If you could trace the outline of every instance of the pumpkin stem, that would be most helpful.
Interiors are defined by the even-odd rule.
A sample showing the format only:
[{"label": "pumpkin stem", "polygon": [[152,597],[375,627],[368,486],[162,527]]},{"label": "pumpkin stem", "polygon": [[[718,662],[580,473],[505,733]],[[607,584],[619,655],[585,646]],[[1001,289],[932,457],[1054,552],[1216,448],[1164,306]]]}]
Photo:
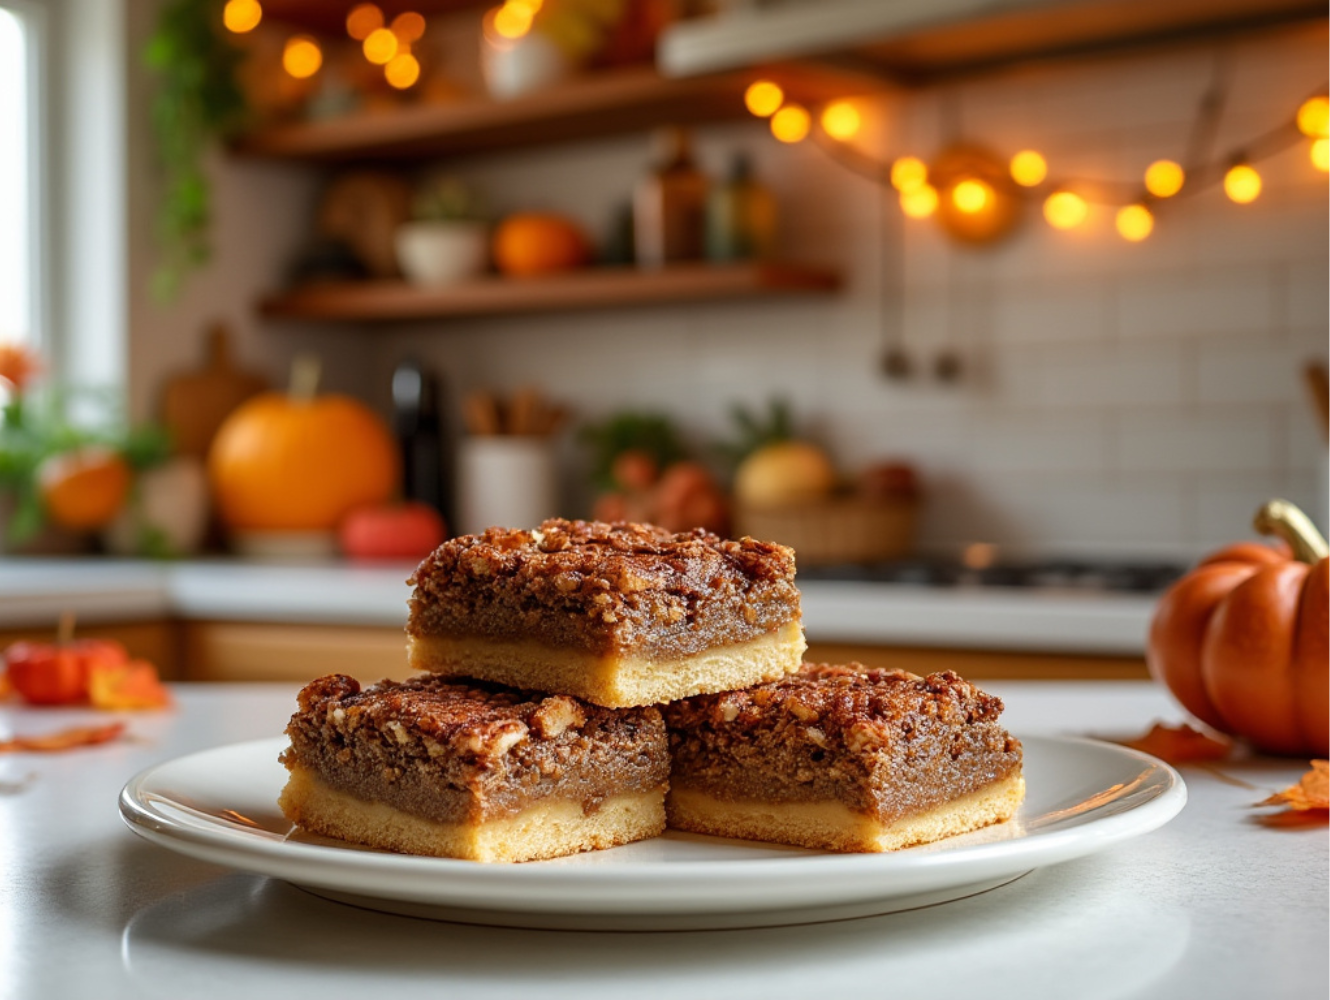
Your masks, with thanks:
[{"label": "pumpkin stem", "polygon": [[1297,560],[1313,564],[1326,557],[1330,551],[1325,540],[1308,517],[1295,505],[1283,499],[1274,499],[1263,505],[1254,517],[1254,526],[1261,534],[1277,536],[1290,545]]},{"label": "pumpkin stem", "polygon": [[293,402],[310,403],[315,399],[321,375],[321,359],[315,354],[300,354],[295,357],[292,363],[291,375],[288,393]]}]

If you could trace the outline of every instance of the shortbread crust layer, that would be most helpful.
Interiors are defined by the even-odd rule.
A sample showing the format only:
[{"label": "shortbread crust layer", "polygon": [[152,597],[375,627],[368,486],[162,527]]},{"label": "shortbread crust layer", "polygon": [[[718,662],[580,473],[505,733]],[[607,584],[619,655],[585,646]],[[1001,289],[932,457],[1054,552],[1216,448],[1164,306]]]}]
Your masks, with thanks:
[{"label": "shortbread crust layer", "polygon": [[472,823],[449,823],[414,815],[380,802],[367,801],[328,786],[311,772],[297,765],[291,768],[289,780],[278,802],[285,815],[304,830],[381,850],[486,862],[517,862],[553,858],[586,851],[610,848],[659,835],[665,829],[663,790],[622,794],[603,799],[593,811],[587,812],[580,803],[558,799],[541,801],[512,816]]},{"label": "shortbread crust layer", "polygon": [[852,810],[839,801],[793,802],[729,801],[687,788],[673,786],[665,802],[669,827],[690,832],[842,852],[885,852],[927,843],[1007,821],[1015,815],[1024,797],[1024,779],[1018,772],[987,787],[935,807],[885,823]]},{"label": "shortbread crust layer", "polygon": [[471,636],[411,636],[408,640],[408,661],[412,669],[459,677],[470,677],[523,688],[561,692],[612,709],[665,703],[692,696],[736,689],[777,679],[799,668],[806,645],[800,622],[790,622],[770,634],[739,643],[710,648],[693,655],[671,659],[611,653],[598,655],[571,648],[547,647],[534,640],[508,640]]}]

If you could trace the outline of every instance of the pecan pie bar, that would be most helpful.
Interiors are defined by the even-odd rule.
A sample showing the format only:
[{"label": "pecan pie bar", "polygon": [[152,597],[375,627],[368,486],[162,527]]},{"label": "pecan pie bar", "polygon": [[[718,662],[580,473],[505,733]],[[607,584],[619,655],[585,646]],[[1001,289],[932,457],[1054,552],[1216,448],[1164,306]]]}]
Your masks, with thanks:
[{"label": "pecan pie bar", "polygon": [[452,683],[436,676],[381,682],[364,690],[350,676],[330,675],[305,686],[287,730],[291,742],[280,758],[291,774],[278,803],[287,817],[308,831],[390,851],[487,861],[526,861],[615,846],[657,835],[664,829],[663,801],[669,770],[667,735],[659,711],[651,707],[617,711],[586,705],[571,698],[513,690],[481,682]]},{"label": "pecan pie bar", "polygon": [[1007,820],[1015,814],[1024,796],[1021,745],[998,724],[1002,701],[980,691],[950,671],[922,678],[900,671],[811,664],[778,681],[739,691],[695,697],[664,707],[673,760],[667,815],[670,827],[694,832],[847,852],[878,852],[921,844]]},{"label": "pecan pie bar", "polygon": [[773,680],[798,668],[805,648],[793,552],[784,546],[752,540],[728,541],[699,529],[678,535],[647,525],[549,520],[533,531],[492,528],[482,534],[451,539],[416,569],[408,623],[408,658],[413,669],[480,678],[521,687],[576,696],[606,707],[646,705]]}]

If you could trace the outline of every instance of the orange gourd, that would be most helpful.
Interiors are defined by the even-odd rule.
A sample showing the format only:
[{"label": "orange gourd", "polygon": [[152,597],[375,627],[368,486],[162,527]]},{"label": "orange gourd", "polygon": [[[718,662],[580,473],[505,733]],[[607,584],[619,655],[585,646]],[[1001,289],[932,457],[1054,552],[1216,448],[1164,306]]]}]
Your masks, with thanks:
[{"label": "orange gourd", "polygon": [[573,221],[557,214],[532,212],[511,215],[502,221],[495,232],[492,243],[492,255],[497,269],[504,275],[518,277],[539,275],[581,267],[590,261],[591,245],[581,228]]},{"label": "orange gourd", "polygon": [[290,393],[264,393],[249,400],[228,416],[218,432],[208,455],[209,476],[220,517],[229,529],[243,531],[331,531],[352,508],[385,502],[398,488],[399,462],[396,446],[385,423],[368,407],[349,397],[333,394],[315,395],[318,376],[317,361],[297,359]]},{"label": "orange gourd", "polygon": [[1286,543],[1278,547],[1249,543],[1229,546],[1206,559],[1162,596],[1151,625],[1147,650],[1150,670],[1191,714],[1214,729],[1249,740],[1257,749],[1274,754],[1326,757],[1330,736],[1330,648],[1327,637],[1330,608],[1330,580],[1326,544],[1303,513],[1286,501],[1267,503],[1256,516],[1257,530],[1280,537]]}]

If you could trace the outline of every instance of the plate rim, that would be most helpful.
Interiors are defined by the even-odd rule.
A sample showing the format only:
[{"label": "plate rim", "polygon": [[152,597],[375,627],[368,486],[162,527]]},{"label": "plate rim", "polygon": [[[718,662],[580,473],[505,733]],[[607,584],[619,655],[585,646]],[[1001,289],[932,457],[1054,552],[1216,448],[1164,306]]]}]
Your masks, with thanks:
[{"label": "plate rim", "polygon": [[[288,874],[290,867],[324,869],[363,875],[391,870],[397,878],[428,874],[436,880],[469,889],[482,882],[497,889],[519,886],[552,890],[573,883],[588,889],[664,876],[674,880],[704,879],[725,870],[728,884],[751,885],[790,875],[792,862],[800,865],[800,875],[843,876],[847,871],[885,875],[895,871],[980,870],[997,860],[1010,870],[1029,869],[1072,859],[1162,827],[1183,809],[1188,795],[1182,776],[1167,763],[1138,750],[1090,737],[1068,735],[1014,734],[1027,746],[1038,743],[1048,747],[1076,745],[1146,766],[1156,785],[1151,797],[1122,811],[1073,825],[1028,833],[1009,839],[930,850],[856,854],[808,853],[753,859],[691,859],[662,863],[648,859],[611,865],[483,864],[467,860],[416,856],[272,839],[244,839],[244,827],[191,825],[152,809],[151,795],[143,790],[160,771],[202,756],[270,747],[276,752],[285,744],[285,736],[272,736],[193,751],[144,767],[125,784],[118,799],[121,818],[135,833],[168,849],[239,869],[297,882],[303,879]],[[266,860],[289,870],[277,873]],[[1093,826],[1096,834],[1087,837],[1085,826]]]}]

